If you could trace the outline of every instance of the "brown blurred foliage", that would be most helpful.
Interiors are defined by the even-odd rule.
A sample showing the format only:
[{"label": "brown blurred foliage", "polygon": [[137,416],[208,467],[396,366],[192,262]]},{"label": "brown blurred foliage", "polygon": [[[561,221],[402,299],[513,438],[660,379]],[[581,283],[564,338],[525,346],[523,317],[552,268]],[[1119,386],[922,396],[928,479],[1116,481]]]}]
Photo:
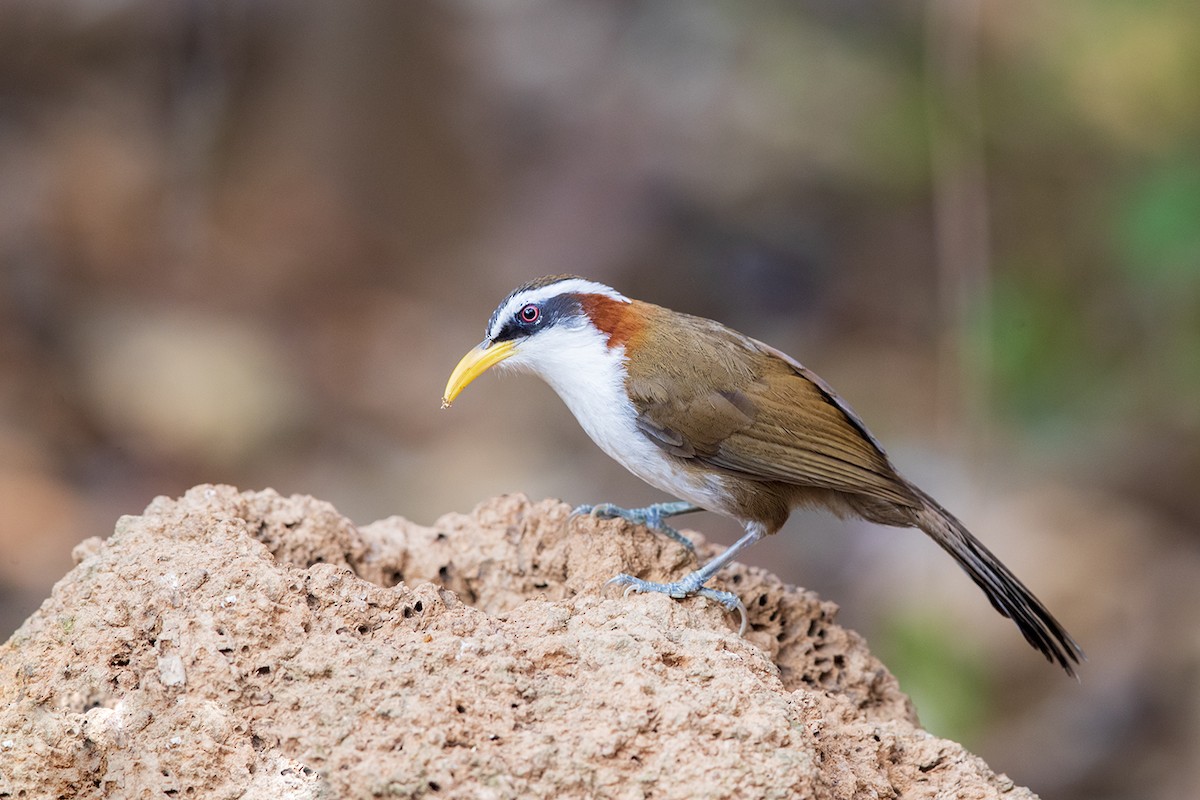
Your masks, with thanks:
[{"label": "brown blurred foliage", "polygon": [[[397,513],[424,522],[506,490],[628,505],[662,499],[600,455],[549,391],[533,380],[482,380],[445,414],[437,400],[454,360],[479,339],[491,307],[515,284],[542,273],[575,272],[609,282],[632,295],[722,320],[797,356],[830,380],[873,426],[902,468],[963,517],[1056,611],[1090,653],[1078,686],[1041,664],[946,559],[918,535],[805,515],[751,556],[835,601],[897,673],[931,730],[963,740],[998,769],[1051,798],[1176,798],[1200,783],[1200,622],[1200,492],[1200,9],[1190,2],[758,2],[280,3],[17,0],[0,5],[0,598],[11,631],[69,567],[71,546],[162,495],[208,481],[315,494],[362,522]],[[707,515],[693,521],[716,538],[733,536],[732,524]]]}]

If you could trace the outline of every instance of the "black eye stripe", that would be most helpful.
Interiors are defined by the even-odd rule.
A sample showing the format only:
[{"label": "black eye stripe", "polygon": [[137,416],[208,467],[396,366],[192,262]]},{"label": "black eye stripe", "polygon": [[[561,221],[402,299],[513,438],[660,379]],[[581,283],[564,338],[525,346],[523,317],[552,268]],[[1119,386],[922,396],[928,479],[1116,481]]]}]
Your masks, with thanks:
[{"label": "black eye stripe", "polygon": [[583,313],[577,296],[573,294],[563,294],[533,303],[527,303],[510,313],[504,323],[499,323],[499,315],[504,306],[497,308],[489,325],[489,331],[499,324],[499,328],[492,337],[492,341],[502,341],[519,339],[558,324],[565,319],[577,318]]}]

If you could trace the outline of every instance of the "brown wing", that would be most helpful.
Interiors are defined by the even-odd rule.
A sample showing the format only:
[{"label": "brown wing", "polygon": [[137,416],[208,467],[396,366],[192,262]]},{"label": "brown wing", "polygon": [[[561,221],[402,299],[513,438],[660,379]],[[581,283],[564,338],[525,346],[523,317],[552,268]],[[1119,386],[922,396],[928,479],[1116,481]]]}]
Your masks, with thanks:
[{"label": "brown wing", "polygon": [[[771,480],[873,496],[906,506],[920,505],[859,418],[819,377],[781,353],[709,320],[687,317],[673,326],[668,351],[692,353],[701,333],[706,354],[703,369],[674,363],[652,376],[640,374],[631,363],[628,386],[642,432],[667,452],[756,480]],[[678,359],[696,364],[694,358]]]},{"label": "brown wing", "polygon": [[[746,393],[756,410],[753,424],[728,436],[709,460],[714,466],[800,485],[810,485],[854,493],[867,494],[902,505],[918,505],[906,485],[896,474],[883,452],[864,429],[859,426],[840,400],[803,374],[789,368],[777,372],[767,380],[753,384]],[[785,362],[776,362],[785,367],[791,367]]]}]

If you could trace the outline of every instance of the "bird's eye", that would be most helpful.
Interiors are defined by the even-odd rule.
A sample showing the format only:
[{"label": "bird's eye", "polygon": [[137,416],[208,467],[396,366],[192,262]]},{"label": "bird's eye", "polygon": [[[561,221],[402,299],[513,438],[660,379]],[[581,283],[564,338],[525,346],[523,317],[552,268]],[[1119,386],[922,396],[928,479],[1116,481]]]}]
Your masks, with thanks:
[{"label": "bird's eye", "polygon": [[521,322],[527,324],[532,324],[538,321],[541,315],[540,308],[534,304],[529,304],[520,309],[518,313],[518,317]]}]

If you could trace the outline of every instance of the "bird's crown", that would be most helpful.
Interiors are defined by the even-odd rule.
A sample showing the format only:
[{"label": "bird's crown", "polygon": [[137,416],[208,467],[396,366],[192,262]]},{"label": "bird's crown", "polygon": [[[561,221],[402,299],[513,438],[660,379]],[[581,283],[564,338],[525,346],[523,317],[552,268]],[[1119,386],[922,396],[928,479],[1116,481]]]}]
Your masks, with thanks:
[{"label": "bird's crown", "polygon": [[609,286],[576,275],[555,275],[534,279],[514,289],[497,307],[490,318],[485,333],[485,341],[493,342],[519,338],[567,319],[582,317],[588,311],[582,299],[588,296],[606,299],[610,302],[629,304],[631,300]]}]

